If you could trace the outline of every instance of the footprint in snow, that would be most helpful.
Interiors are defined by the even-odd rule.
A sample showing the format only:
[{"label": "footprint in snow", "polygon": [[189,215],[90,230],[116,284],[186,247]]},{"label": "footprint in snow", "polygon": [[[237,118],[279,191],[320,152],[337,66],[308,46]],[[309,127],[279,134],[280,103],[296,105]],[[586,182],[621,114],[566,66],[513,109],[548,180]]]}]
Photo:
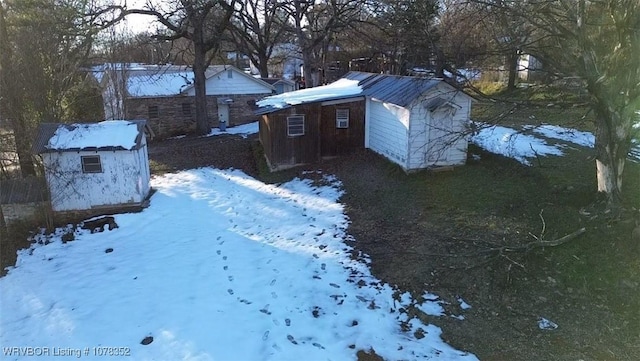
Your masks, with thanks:
[{"label": "footprint in snow", "polygon": [[228,275],[228,280],[231,282],[235,281],[234,280],[234,276],[230,275],[229,277]]},{"label": "footprint in snow", "polygon": [[221,250],[216,250],[217,255],[221,255]]},{"label": "footprint in snow", "polygon": [[223,270],[226,270],[224,271],[228,270],[228,266],[224,265],[226,266],[223,266]]},{"label": "footprint in snow", "polygon": [[234,293],[233,288],[232,290],[231,288],[226,291],[231,295],[235,294]]},{"label": "footprint in snow", "polygon": [[278,298],[277,294],[275,292],[271,292],[272,298],[276,299],[277,298]]},{"label": "footprint in snow", "polygon": [[276,282],[276,279],[272,279],[271,283],[270,281],[270,286],[274,286]]},{"label": "footprint in snow", "polygon": [[315,342],[311,344],[314,346],[322,349],[326,349],[320,344]]},{"label": "footprint in snow", "polygon": [[248,305],[252,304],[252,302],[248,300],[244,299],[239,299],[240,302]]},{"label": "footprint in snow", "polygon": [[326,269],[326,264],[324,263],[321,264],[321,268],[324,272]]},{"label": "footprint in snow", "polygon": [[297,345],[298,343],[292,335],[287,335],[287,338],[292,344]]},{"label": "footprint in snow", "polygon": [[291,324],[291,320],[288,318],[286,318],[285,321],[286,326],[290,326]]},{"label": "footprint in snow", "polygon": [[266,341],[268,339],[269,335],[269,331],[267,330],[263,335],[262,339],[264,340],[262,341]]},{"label": "footprint in snow", "polygon": [[227,260],[228,257],[227,256],[223,256],[223,260]]},{"label": "footprint in snow", "polygon": [[260,312],[265,314],[270,315],[271,313],[268,309],[270,305],[268,304],[263,307],[263,308],[259,310]]}]

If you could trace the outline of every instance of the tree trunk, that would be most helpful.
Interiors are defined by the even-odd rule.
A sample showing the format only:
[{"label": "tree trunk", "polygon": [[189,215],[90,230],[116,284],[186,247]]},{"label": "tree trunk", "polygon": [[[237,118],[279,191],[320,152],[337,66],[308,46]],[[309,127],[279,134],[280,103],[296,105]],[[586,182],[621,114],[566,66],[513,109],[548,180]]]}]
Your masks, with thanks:
[{"label": "tree trunk", "polygon": [[512,49],[507,57],[508,77],[507,90],[514,90],[516,87],[516,82],[518,66],[518,53],[516,49]]},{"label": "tree trunk", "polygon": [[304,15],[300,0],[294,0],[295,12],[295,26],[296,34],[303,61],[303,75],[305,88],[310,88],[314,86],[313,83],[314,83],[312,70],[314,66],[313,61],[312,50],[309,46],[307,36],[303,30],[302,19]]},{"label": "tree trunk", "polygon": [[211,127],[208,116],[207,107],[206,84],[206,78],[205,74],[206,68],[206,52],[204,49],[202,39],[198,39],[194,38],[194,61],[193,65],[194,81],[195,99],[196,133],[199,135],[206,135],[211,131]]},{"label": "tree trunk", "polygon": [[259,56],[258,54],[259,62],[257,65],[260,73],[261,78],[267,78],[269,77],[268,64],[268,58],[266,55],[260,54]]},{"label": "tree trunk", "polygon": [[596,145],[595,143],[596,154],[597,190],[606,197],[607,205],[607,209],[614,209],[621,205],[622,199],[622,177],[630,144],[629,138],[631,127],[631,119],[623,119],[619,113],[609,111],[606,106],[599,104],[595,112],[597,117],[596,124]]}]

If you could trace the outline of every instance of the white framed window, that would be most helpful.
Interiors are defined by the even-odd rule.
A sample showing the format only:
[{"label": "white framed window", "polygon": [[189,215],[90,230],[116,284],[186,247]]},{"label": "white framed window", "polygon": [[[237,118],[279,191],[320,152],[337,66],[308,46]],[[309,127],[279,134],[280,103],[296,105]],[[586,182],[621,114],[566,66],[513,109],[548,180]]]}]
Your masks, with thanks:
[{"label": "white framed window", "polygon": [[336,109],[336,128],[348,128],[349,126],[349,109]]},{"label": "white framed window", "polygon": [[83,173],[102,173],[102,169],[100,157],[99,155],[94,155],[96,156],[81,156],[82,169]]},{"label": "white framed window", "polygon": [[304,115],[293,115],[287,117],[287,136],[300,136],[305,134],[305,129],[304,125],[305,121]]}]

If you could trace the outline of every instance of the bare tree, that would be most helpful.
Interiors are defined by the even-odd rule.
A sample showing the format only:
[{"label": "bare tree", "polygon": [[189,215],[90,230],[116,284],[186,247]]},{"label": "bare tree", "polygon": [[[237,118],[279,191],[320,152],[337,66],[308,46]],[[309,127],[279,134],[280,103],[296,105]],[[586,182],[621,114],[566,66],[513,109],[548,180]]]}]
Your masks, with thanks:
[{"label": "bare tree", "polygon": [[327,53],[335,47],[335,38],[336,34],[347,29],[357,26],[360,21],[360,15],[364,7],[364,1],[358,0],[295,0],[286,4],[286,10],[292,22],[290,31],[295,35],[302,57],[304,69],[305,86],[310,87],[321,85],[320,72],[324,67]]},{"label": "bare tree", "polygon": [[286,29],[287,15],[284,11],[284,2],[276,0],[241,0],[238,4],[239,8],[235,13],[232,19],[231,26],[231,37],[237,49],[244,54],[248,56],[250,60],[259,70],[261,77],[269,77],[269,71],[268,66],[275,47],[279,45],[285,38],[286,34]]},{"label": "bare tree", "polygon": [[585,81],[595,119],[597,191],[605,196],[607,209],[618,209],[623,199],[622,188],[624,170],[633,135],[633,124],[638,122],[637,112],[640,106],[640,3],[636,0],[591,0],[525,1],[519,3],[478,0],[481,4],[506,15],[530,28],[530,39],[522,46],[524,50],[541,60],[545,66],[564,76],[577,76]]},{"label": "bare tree", "polygon": [[30,149],[32,134],[37,124],[43,121],[55,122],[69,120],[77,115],[79,101],[83,96],[81,90],[84,77],[78,70],[83,66],[91,51],[96,35],[104,28],[116,22],[121,14],[119,7],[100,7],[92,1],[79,2],[71,0],[41,0],[25,1],[7,0],[0,3],[0,118],[8,122],[14,135],[22,175],[32,175],[36,173]]},{"label": "bare tree", "polygon": [[181,0],[173,4],[161,3],[155,4],[148,2],[143,9],[128,9],[127,14],[142,14],[152,16],[167,29],[167,34],[153,35],[156,39],[168,41],[185,38],[191,42],[193,50],[193,62],[192,66],[194,75],[195,101],[197,130],[197,134],[208,134],[211,129],[207,113],[206,80],[205,72],[211,61],[211,54],[216,52],[221,46],[223,33],[227,30],[236,5],[236,0],[215,0],[209,1]]}]

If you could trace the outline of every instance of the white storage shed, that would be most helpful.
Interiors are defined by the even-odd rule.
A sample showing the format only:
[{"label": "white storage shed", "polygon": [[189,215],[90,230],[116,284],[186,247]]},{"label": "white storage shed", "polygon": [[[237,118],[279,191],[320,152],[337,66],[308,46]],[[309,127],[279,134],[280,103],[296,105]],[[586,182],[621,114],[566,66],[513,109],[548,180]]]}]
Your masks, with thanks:
[{"label": "white storage shed", "polygon": [[144,121],[111,120],[98,123],[66,124],[57,124],[51,123],[41,124],[33,149],[35,154],[40,154],[42,158],[53,211],[58,212],[81,211],[105,209],[116,209],[130,207],[141,207],[150,193],[150,174]]}]

